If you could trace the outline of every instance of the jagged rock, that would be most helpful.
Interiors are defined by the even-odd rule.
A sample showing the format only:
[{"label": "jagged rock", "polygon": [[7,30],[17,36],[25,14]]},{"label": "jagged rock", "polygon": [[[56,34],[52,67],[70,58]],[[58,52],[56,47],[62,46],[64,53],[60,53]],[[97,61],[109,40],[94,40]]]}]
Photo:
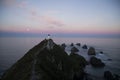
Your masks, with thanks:
[{"label": "jagged rock", "polygon": [[66,44],[64,43],[60,46],[65,47],[66,47]]},{"label": "jagged rock", "polygon": [[75,73],[73,76],[73,80],[84,80],[84,74],[85,76],[84,72],[80,74],[79,73]]},{"label": "jagged rock", "polygon": [[87,64],[87,62],[85,58],[75,53],[71,53],[70,55],[70,59],[72,59],[72,63],[75,63],[73,67],[74,67],[73,70],[75,72],[73,76],[73,80],[83,80],[84,79],[86,74],[85,75],[84,69]]},{"label": "jagged rock", "polygon": [[95,50],[93,47],[90,47],[88,50],[88,55],[96,55]]},{"label": "jagged rock", "polygon": [[79,76],[83,77],[82,73],[84,72],[83,67],[84,66],[85,66],[84,62],[84,58],[80,57],[78,58],[80,59],[74,57],[74,58],[69,56],[60,46],[54,43],[52,39],[45,39],[37,45],[28,51],[25,55],[6,71],[2,77],[2,80],[73,80],[73,77],[74,73],[78,73],[79,75]]},{"label": "jagged rock", "polygon": [[112,59],[107,59],[108,61],[112,61]]},{"label": "jagged rock", "polygon": [[114,80],[112,73],[110,71],[106,71],[105,70],[104,75],[105,80]]},{"label": "jagged rock", "polygon": [[47,40],[47,41],[46,45],[47,43],[46,48],[49,50],[53,49],[54,45],[55,45],[52,39]]},{"label": "jagged rock", "polygon": [[101,60],[95,57],[91,57],[90,60],[91,65],[94,67],[104,67],[105,65]]},{"label": "jagged rock", "polygon": [[80,67],[85,68],[85,67],[88,63],[84,57],[75,53],[71,53],[70,56],[70,57],[74,63],[77,63],[75,64],[79,66],[77,67]]},{"label": "jagged rock", "polygon": [[71,53],[80,51],[75,47],[74,46],[71,50]]},{"label": "jagged rock", "polygon": [[80,43],[76,43],[77,46],[81,46],[81,44]]},{"label": "jagged rock", "polygon": [[70,46],[74,46],[74,44],[72,42]]},{"label": "jagged rock", "polygon": [[103,51],[100,51],[101,54],[103,54]]},{"label": "jagged rock", "polygon": [[65,51],[66,45],[66,44],[64,42],[61,46]]},{"label": "jagged rock", "polygon": [[82,48],[84,49],[88,49],[87,46],[88,45],[83,45]]},{"label": "jagged rock", "polygon": [[114,74],[114,80],[119,80],[120,78],[120,76],[116,74]]}]

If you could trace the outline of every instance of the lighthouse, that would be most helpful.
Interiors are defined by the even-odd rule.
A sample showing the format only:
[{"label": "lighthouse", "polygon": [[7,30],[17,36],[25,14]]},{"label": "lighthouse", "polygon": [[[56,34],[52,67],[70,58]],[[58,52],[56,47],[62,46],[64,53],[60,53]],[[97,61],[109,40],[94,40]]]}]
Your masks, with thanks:
[{"label": "lighthouse", "polygon": [[47,39],[50,39],[50,34],[48,34]]}]

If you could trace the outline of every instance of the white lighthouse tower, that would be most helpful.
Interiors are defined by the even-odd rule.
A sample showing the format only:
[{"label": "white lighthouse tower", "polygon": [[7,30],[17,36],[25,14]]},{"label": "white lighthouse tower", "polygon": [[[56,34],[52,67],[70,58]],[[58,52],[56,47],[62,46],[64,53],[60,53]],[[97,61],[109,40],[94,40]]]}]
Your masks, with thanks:
[{"label": "white lighthouse tower", "polygon": [[50,37],[50,34],[48,34],[47,38],[49,41]]}]

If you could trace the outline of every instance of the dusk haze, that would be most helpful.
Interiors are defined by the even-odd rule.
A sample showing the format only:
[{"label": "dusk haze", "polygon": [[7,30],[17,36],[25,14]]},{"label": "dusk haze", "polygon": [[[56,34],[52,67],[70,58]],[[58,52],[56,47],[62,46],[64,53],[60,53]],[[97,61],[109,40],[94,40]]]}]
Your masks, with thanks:
[{"label": "dusk haze", "polygon": [[0,80],[120,80],[120,0],[0,0]]},{"label": "dusk haze", "polygon": [[101,36],[102,36],[106,35],[110,37],[117,36],[115,37],[120,37],[120,12],[119,7],[120,9],[120,1],[118,0],[1,0],[0,11],[1,9],[0,20],[0,31],[1,35],[0,36],[4,36],[8,34],[5,33],[26,33],[41,34],[41,35],[50,33],[51,34],[59,35],[64,36],[64,35],[69,36],[80,35],[82,36],[87,35],[85,36],[93,35],[98,36],[94,34],[97,34]]}]

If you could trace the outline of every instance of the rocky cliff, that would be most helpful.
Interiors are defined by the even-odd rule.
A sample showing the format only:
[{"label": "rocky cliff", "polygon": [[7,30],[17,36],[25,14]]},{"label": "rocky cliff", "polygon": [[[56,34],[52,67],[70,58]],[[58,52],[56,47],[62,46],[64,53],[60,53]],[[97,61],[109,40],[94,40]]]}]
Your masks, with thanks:
[{"label": "rocky cliff", "polygon": [[86,60],[81,56],[77,55],[73,53],[72,55],[67,55],[67,54],[62,47],[58,45],[51,39],[45,39],[37,45],[28,51],[25,55],[6,71],[2,77],[2,80],[79,80],[77,79],[83,80],[84,76],[84,68],[86,64]]}]

